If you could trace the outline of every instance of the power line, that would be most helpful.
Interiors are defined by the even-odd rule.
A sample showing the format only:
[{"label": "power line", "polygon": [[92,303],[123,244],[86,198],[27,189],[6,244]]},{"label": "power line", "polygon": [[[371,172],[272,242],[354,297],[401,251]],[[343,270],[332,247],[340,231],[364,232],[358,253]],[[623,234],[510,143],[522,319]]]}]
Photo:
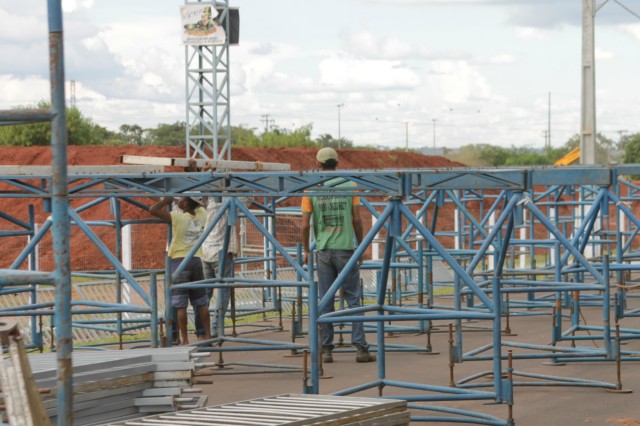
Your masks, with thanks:
[{"label": "power line", "polygon": [[640,19],[640,15],[629,8],[621,3],[620,1],[616,0],[613,1],[616,3],[624,9],[629,13],[639,19]]}]

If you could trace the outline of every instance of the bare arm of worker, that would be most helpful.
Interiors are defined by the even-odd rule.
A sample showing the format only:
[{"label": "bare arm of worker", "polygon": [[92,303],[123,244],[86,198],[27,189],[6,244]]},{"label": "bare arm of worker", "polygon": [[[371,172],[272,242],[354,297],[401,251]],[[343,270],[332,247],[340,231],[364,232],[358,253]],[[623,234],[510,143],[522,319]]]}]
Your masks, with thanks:
[{"label": "bare arm of worker", "polygon": [[195,159],[189,159],[187,167],[184,168],[184,171],[187,172],[196,172],[201,171],[198,169],[197,162]]},{"label": "bare arm of worker", "polygon": [[216,169],[216,168],[211,162],[207,162],[203,168],[202,167],[202,171],[215,171]]},{"label": "bare arm of worker", "polygon": [[308,265],[308,261],[310,246],[309,240],[310,236],[311,222],[311,213],[303,213],[302,216],[303,220],[302,229],[301,234],[302,232],[302,237],[304,253],[304,263]]},{"label": "bare arm of worker", "polygon": [[[362,221],[360,213],[360,209],[358,205],[353,205],[352,215],[353,227],[356,238],[358,244],[361,244],[363,239],[363,230]],[[361,265],[363,261],[363,258],[361,257],[358,262]]]},{"label": "bare arm of worker", "polygon": [[157,203],[150,207],[149,213],[155,216],[168,223],[171,223],[171,216],[165,207],[173,202],[173,197],[165,197],[163,200]]}]

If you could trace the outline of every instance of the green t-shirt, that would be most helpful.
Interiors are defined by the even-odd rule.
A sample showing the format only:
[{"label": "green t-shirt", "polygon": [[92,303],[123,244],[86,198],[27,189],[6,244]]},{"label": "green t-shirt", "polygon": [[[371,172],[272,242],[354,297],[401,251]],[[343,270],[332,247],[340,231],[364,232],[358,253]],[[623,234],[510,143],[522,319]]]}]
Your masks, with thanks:
[{"label": "green t-shirt", "polygon": [[[314,233],[318,250],[327,249],[350,250],[354,250],[353,207],[359,203],[359,197],[347,196],[323,196],[319,197],[305,197],[302,209],[303,213],[313,213],[312,221]],[[336,187],[346,187],[355,186],[354,182],[346,182]]]}]

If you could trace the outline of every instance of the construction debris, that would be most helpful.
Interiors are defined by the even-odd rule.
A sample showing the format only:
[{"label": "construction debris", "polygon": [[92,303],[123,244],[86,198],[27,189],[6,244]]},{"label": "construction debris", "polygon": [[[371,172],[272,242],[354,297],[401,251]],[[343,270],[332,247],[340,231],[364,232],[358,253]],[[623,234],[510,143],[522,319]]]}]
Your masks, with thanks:
[{"label": "construction debris", "polygon": [[39,390],[33,378],[32,373],[26,354],[24,342],[15,322],[3,319],[0,323],[0,339],[2,343],[2,352],[4,357],[6,347],[9,357],[4,359],[0,363],[0,380],[2,384],[2,394],[6,411],[3,419],[8,420],[9,424],[16,426],[50,426],[50,421],[45,412]]},{"label": "construction debris", "polygon": [[[172,348],[92,351],[73,351],[73,411],[74,425],[90,425],[136,418],[153,413],[165,413],[179,410],[199,408],[206,405],[207,397],[199,394],[200,390],[192,386],[203,381],[202,376],[207,372],[198,360],[209,355],[196,352],[196,347],[181,346]],[[33,371],[33,377],[37,386],[55,390],[57,377],[55,352],[45,354],[33,354],[28,357]],[[57,401],[54,390],[44,401],[44,408],[52,423],[56,423]]]}]

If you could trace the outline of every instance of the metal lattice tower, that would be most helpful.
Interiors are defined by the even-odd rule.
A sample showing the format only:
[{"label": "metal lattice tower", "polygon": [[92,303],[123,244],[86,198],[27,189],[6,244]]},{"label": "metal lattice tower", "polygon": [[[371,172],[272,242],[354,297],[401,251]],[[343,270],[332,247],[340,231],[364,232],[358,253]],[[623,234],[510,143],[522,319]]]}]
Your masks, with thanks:
[{"label": "metal lattice tower", "polygon": [[[222,0],[214,4],[219,13],[219,22],[223,24],[227,35],[224,45],[214,46],[185,46],[186,104],[186,158],[199,158],[219,160],[231,160],[230,92],[229,77],[229,37],[230,33],[229,0]],[[184,4],[200,3],[186,0]]]}]

